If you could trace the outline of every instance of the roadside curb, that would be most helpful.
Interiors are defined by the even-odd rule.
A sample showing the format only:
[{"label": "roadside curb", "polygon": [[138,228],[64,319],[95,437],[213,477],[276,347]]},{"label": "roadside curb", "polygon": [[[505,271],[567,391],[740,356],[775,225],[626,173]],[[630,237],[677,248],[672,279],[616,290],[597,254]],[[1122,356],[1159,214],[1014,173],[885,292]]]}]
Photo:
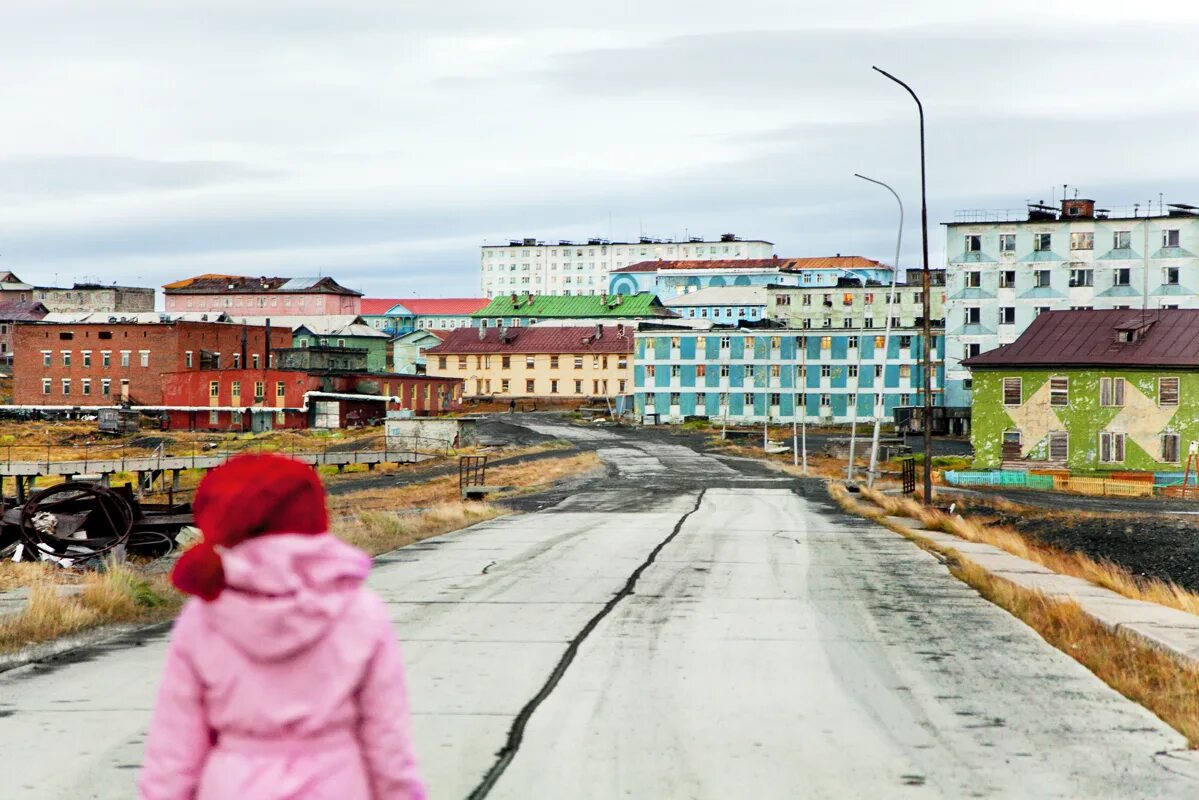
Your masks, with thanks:
[{"label": "roadside curb", "polygon": [[131,623],[108,625],[25,647],[16,651],[0,654],[0,675],[31,665],[52,663],[60,659],[69,659],[80,651],[107,645],[123,645],[139,642],[145,637],[170,628],[174,619],[144,624]]},{"label": "roadside curb", "polygon": [[1127,633],[1194,666],[1199,666],[1199,616],[1155,603],[1130,598],[1081,578],[1059,574],[1038,563],[1021,558],[993,545],[970,541],[949,533],[927,529],[922,522],[907,517],[887,516],[880,522],[886,526],[902,528],[913,537],[924,539],[939,549],[953,550],[963,558],[996,577],[1022,588],[1055,600],[1073,602],[1087,615],[1110,630]]}]

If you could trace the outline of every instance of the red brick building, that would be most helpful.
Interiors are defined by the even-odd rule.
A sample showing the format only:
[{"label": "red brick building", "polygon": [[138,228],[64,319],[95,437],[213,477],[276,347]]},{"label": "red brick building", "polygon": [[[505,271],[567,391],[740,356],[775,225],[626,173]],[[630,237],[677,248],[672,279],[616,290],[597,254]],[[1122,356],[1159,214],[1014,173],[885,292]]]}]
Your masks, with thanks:
[{"label": "red brick building", "polygon": [[176,371],[162,376],[164,399],[171,429],[194,430],[264,430],[274,428],[341,428],[383,419],[387,410],[410,409],[419,417],[461,409],[462,381],[424,376],[275,369]]},{"label": "red brick building", "polygon": [[64,406],[102,406],[125,402],[135,405],[159,406],[164,402],[162,374],[190,371],[269,367],[267,354],[270,349],[290,347],[292,334],[287,328],[270,328],[270,347],[266,346],[267,327],[225,323],[177,321],[156,323],[19,323],[13,326],[13,403],[19,405]]},{"label": "red brick building", "polygon": [[307,278],[253,277],[206,274],[164,285],[165,310],[169,313],[196,312],[223,312],[235,317],[254,317],[356,315],[361,314],[362,293],[342,286],[330,277]]}]

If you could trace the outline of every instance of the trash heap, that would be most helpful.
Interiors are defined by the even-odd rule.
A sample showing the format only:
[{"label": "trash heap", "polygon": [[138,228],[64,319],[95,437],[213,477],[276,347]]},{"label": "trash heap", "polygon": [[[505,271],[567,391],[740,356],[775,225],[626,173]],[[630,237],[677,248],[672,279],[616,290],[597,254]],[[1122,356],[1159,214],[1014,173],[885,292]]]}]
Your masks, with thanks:
[{"label": "trash heap", "polygon": [[181,531],[194,525],[189,503],[152,504],[139,502],[129,484],[115,489],[88,482],[70,482],[42,489],[21,506],[12,498],[3,498],[4,513],[0,525],[0,557],[18,561],[49,561],[66,568],[96,568],[111,560],[123,561],[130,555],[151,558],[167,556],[176,549]]}]

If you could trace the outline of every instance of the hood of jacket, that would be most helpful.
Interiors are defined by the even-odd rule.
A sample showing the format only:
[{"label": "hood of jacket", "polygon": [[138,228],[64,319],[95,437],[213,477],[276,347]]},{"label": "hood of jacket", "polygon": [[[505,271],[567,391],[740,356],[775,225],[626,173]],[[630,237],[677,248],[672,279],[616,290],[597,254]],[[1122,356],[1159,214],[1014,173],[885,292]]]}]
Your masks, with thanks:
[{"label": "hood of jacket", "polygon": [[220,552],[227,587],[213,602],[203,604],[206,621],[211,630],[231,643],[254,660],[270,661],[288,658],[308,648],[323,638],[335,621],[339,619],[369,573],[371,561],[366,553],[327,534],[275,534],[253,538]]}]

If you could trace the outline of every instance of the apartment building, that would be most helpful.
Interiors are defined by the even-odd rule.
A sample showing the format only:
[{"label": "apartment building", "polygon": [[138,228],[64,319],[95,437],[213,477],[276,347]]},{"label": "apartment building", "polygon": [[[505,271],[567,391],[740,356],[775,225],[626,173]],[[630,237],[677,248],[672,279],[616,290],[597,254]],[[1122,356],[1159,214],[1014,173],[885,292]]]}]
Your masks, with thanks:
[{"label": "apartment building", "polygon": [[1154,214],[1151,205],[1119,209],[1098,209],[1093,199],[1062,199],[1060,206],[1029,204],[1027,212],[961,211],[946,227],[948,268],[946,314],[946,400],[949,405],[970,405],[972,396],[972,377],[961,361],[1015,341],[1042,312],[1053,310],[1198,308],[1199,299],[1199,207],[1183,204],[1160,204]]},{"label": "apartment building", "polygon": [[740,321],[755,321],[766,318],[767,288],[758,286],[724,286],[705,288],[668,298],[663,303],[666,307],[684,319],[711,320],[718,324],[735,325]]},{"label": "apartment building", "polygon": [[630,393],[632,384],[633,331],[622,324],[585,327],[535,327],[459,329],[448,333],[444,342],[425,351],[427,373],[432,376],[457,378],[464,381],[466,396],[491,396],[501,399],[529,398],[582,399],[597,397],[616,397]]},{"label": "apartment building", "polygon": [[103,406],[126,402],[135,405],[161,405],[163,401],[162,374],[203,369],[265,369],[270,365],[269,350],[290,347],[292,335],[289,329],[271,328],[269,347],[267,343],[267,328],[215,322],[170,321],[147,323],[16,323],[13,334],[13,403],[19,405],[72,407],[79,406]]},{"label": "apartment building", "polygon": [[257,277],[205,274],[168,284],[163,287],[166,312],[224,312],[236,317],[361,315],[361,293],[342,286],[330,277],[301,278]]},{"label": "apartment building", "polygon": [[397,300],[385,313],[387,321],[384,329],[396,336],[419,330],[430,330],[445,331],[463,327],[471,327],[474,323],[472,315],[487,306],[489,301],[485,298],[409,298]]},{"label": "apartment building", "polygon": [[848,278],[865,282],[891,283],[891,266],[859,256],[837,256],[831,257],[698,260],[644,261],[613,271],[608,289],[610,294],[629,294],[649,292],[665,300],[705,288],[733,286],[741,287],[775,285],[808,286],[836,286],[839,281]]},{"label": "apartment building", "polygon": [[154,288],[110,285],[95,283],[75,283],[69,287],[34,287],[34,299],[44,305],[52,313],[70,313],[103,312],[119,314],[153,312],[155,303],[155,292]]},{"label": "apartment building", "polygon": [[[918,285],[896,284],[893,303],[889,303],[890,285],[865,284],[843,279],[841,285],[834,287],[802,287],[772,286],[764,289],[766,316],[790,328],[806,330],[843,329],[881,330],[886,328],[889,308],[893,329],[921,328],[923,316],[923,288]],[[931,327],[944,328],[945,288],[934,286],[930,295]]]},{"label": "apartment building", "polygon": [[[672,329],[639,331],[635,336],[634,367],[634,408],[638,414],[657,414],[662,421],[678,422],[690,416],[745,422],[787,422],[798,419],[828,424],[849,422],[853,419],[871,419],[880,400],[884,418],[890,418],[895,408],[922,404],[922,339],[919,332],[910,329],[894,332],[889,342],[879,330],[811,332],[773,328],[740,328],[691,331]],[[934,394],[943,386],[942,336],[938,331],[933,340]]]},{"label": "apartment building", "polygon": [[684,241],[643,237],[637,242],[624,242],[595,238],[582,242],[560,240],[555,244],[532,238],[513,240],[503,245],[482,245],[481,250],[481,290],[489,298],[515,292],[555,295],[599,295],[609,291],[609,275],[614,271],[638,262],[664,260],[727,260],[768,258],[773,255],[773,243],[758,239],[744,240],[730,232],[714,240],[691,236]]}]

